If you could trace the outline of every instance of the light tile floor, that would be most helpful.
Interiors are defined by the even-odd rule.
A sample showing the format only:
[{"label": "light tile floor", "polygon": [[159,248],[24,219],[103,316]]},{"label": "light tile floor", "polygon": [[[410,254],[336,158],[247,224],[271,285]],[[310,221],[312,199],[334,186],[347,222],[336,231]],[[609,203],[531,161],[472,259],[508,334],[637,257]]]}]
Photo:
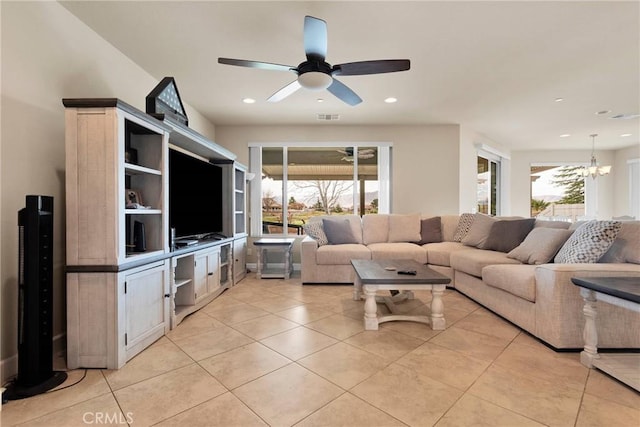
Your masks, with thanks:
[{"label": "light tile floor", "polygon": [[[516,327],[453,290],[447,290],[444,297],[447,330],[433,332],[428,325],[408,322],[383,323],[379,331],[363,331],[363,302],[352,300],[352,286],[302,286],[299,278],[259,280],[252,274],[181,324],[118,370],[88,370],[84,379],[72,387],[3,405],[1,426],[161,425],[166,426],[482,426],[640,426],[640,394],[602,373],[581,366],[578,353],[556,353]],[[406,312],[425,313],[430,296],[428,292],[416,292],[416,299],[402,305]],[[63,387],[81,380],[86,370],[74,370]]]}]

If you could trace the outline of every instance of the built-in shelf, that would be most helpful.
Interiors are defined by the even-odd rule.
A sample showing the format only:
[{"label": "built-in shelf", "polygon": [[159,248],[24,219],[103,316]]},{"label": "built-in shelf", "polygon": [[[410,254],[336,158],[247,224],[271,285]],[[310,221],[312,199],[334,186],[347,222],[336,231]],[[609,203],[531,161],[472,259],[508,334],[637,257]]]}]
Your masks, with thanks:
[{"label": "built-in shelf", "polygon": [[154,169],[134,164],[129,163],[125,163],[125,172],[129,174],[143,174],[162,175],[162,171]]},{"label": "built-in shelf", "polygon": [[125,209],[125,214],[134,215],[153,215],[162,214],[162,211],[158,209]]},{"label": "built-in shelf", "polygon": [[190,283],[193,280],[191,279],[175,279],[175,283],[174,284],[176,288],[177,288],[186,284]]}]

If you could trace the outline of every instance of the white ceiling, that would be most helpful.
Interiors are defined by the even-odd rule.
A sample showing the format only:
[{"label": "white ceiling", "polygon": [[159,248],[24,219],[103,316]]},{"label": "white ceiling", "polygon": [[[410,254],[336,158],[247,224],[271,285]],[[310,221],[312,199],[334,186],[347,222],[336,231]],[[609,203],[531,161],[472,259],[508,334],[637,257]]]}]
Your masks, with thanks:
[{"label": "white ceiling", "polygon": [[[482,2],[389,1],[385,2],[291,1],[109,2],[75,1],[62,3],[72,13],[157,79],[173,75],[184,100],[216,124],[318,124],[317,113],[340,114],[338,122],[324,122],[326,126],[376,124],[460,124],[514,150],[541,149],[591,149],[591,134],[597,132],[596,149],[615,149],[640,143],[639,119],[623,120],[610,118],[616,114],[640,114],[640,3],[636,1]],[[217,64],[218,56],[294,65],[303,61],[303,19],[306,14],[326,20],[328,25],[328,62],[332,64],[375,59],[411,59],[411,70],[405,72],[340,78],[365,101],[351,108],[327,92],[300,91],[278,103],[266,103],[266,98],[296,78],[293,73],[260,70]],[[382,102],[389,95],[399,99],[394,105]],[[250,106],[240,101],[247,96],[258,100]],[[608,114],[596,115],[601,110],[611,110]]]}]

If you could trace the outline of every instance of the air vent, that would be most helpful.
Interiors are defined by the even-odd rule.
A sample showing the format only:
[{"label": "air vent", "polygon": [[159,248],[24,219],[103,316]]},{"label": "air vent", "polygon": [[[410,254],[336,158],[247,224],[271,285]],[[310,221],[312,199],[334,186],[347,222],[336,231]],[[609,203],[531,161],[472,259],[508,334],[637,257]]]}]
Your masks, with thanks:
[{"label": "air vent", "polygon": [[318,114],[317,116],[317,120],[324,121],[331,121],[338,120],[340,119],[340,115],[338,114]]}]

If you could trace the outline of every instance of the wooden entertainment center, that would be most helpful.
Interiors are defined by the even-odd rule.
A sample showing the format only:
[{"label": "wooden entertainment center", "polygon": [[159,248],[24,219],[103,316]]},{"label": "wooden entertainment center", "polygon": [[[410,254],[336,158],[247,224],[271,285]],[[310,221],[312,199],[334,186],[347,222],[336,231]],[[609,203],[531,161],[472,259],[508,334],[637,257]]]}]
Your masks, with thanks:
[{"label": "wooden entertainment center", "polygon": [[[69,370],[80,367],[117,369],[142,350],[176,326],[189,314],[201,308],[243,278],[246,273],[246,167],[236,162],[234,154],[168,116],[153,117],[115,98],[95,99],[64,99],[66,139],[67,364]],[[170,243],[169,148],[186,153],[222,168],[222,230],[212,238],[177,248]]]}]

